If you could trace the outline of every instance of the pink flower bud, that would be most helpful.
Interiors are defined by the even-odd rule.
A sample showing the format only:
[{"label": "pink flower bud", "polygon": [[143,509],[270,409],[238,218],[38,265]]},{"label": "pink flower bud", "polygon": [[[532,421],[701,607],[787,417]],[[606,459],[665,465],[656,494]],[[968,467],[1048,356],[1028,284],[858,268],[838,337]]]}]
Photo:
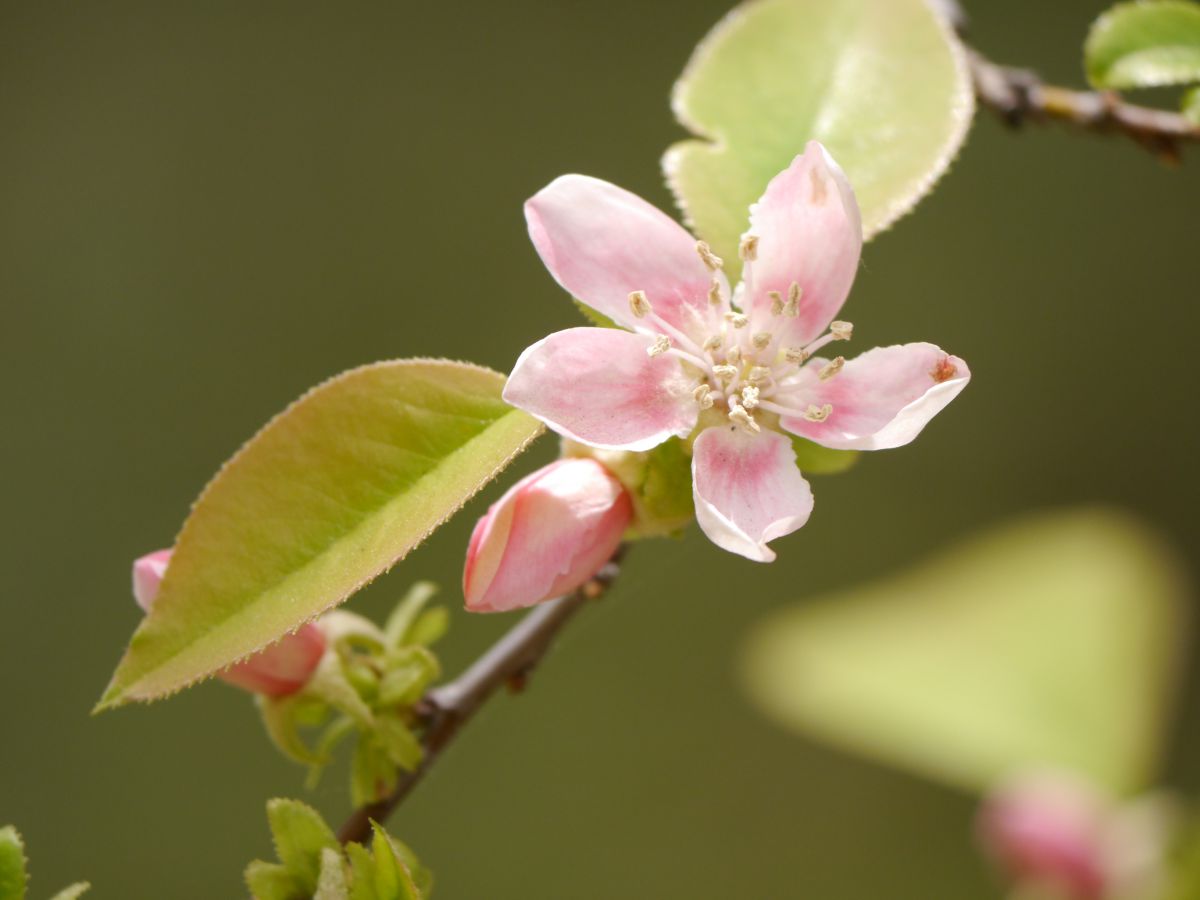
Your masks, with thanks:
[{"label": "pink flower bud", "polygon": [[1064,900],[1100,900],[1108,895],[1110,885],[1108,851],[1106,834],[1110,812],[1105,803],[1083,784],[1062,776],[1033,775],[1003,785],[987,799],[979,815],[978,830],[981,842],[1005,874],[1017,883],[1055,891]]},{"label": "pink flower bud", "polygon": [[[253,656],[218,673],[217,677],[247,691],[274,696],[281,696],[293,693],[305,686],[320,662],[326,647],[325,635],[318,625],[310,622],[272,644]],[[148,613],[156,599],[162,579],[165,574],[172,551],[168,549],[154,552],[135,560],[133,567],[133,589],[136,602]]]},{"label": "pink flower bud", "polygon": [[477,612],[501,612],[529,606],[577,589],[595,575],[612,556],[633,516],[632,502],[622,485],[595,459],[576,458],[559,460],[522,479],[498,500],[478,522],[471,537],[464,570],[463,587],[467,609]]}]

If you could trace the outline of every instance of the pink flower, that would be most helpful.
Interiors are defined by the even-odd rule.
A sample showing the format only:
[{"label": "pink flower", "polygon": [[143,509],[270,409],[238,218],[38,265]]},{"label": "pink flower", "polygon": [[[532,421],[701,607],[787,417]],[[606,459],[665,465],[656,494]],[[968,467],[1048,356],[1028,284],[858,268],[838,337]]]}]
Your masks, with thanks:
[{"label": "pink flower", "polygon": [[[274,696],[282,696],[293,693],[304,687],[320,662],[326,647],[325,634],[316,624],[306,623],[293,633],[287,635],[253,656],[218,673],[218,678],[251,692]],[[156,600],[161,582],[166,572],[172,551],[168,549],[157,551],[137,559],[133,566],[133,592],[137,602],[147,614]]]},{"label": "pink flower", "polygon": [[851,360],[815,356],[826,345],[851,338],[851,324],[833,320],[850,292],[863,243],[858,206],[845,176],[819,143],[814,143],[774,180],[751,212],[750,227],[741,244],[744,279],[732,295],[719,258],[666,215],[639,198],[609,183],[578,175],[561,176],[525,204],[530,236],[551,274],[572,295],[627,329],[577,327],[549,335],[522,353],[505,388],[504,399],[536,416],[563,436],[597,448],[645,451],[673,437],[692,440],[694,501],[699,525],[715,544],[753,560],[772,561],[767,542],[804,526],[814,505],[809,485],[796,467],[790,434],[836,449],[886,449],[906,444],[968,383],[968,365],[929,343],[879,347]]},{"label": "pink flower", "polygon": [[601,465],[593,459],[564,459],[555,462],[522,479],[493,504],[477,524],[471,538],[464,567],[463,586],[467,609],[477,612],[500,612],[528,606],[574,590],[589,580],[612,556],[632,518],[632,503],[624,487]]}]

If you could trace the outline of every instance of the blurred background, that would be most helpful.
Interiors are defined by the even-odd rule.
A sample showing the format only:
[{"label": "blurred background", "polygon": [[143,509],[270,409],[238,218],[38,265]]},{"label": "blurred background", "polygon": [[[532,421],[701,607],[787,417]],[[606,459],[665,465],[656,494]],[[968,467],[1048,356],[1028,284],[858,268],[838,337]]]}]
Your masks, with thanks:
[{"label": "blurred background", "polygon": [[[520,203],[556,175],[574,170],[612,180],[670,209],[657,160],[682,133],[668,112],[668,90],[697,40],[728,10],[728,0],[464,3],[7,3],[0,6],[0,273],[3,392],[0,667],[6,710],[0,733],[0,823],[17,823],[27,838],[37,896],[86,877],[99,897],[239,897],[244,864],[271,851],[262,805],[269,795],[307,798],[335,822],[348,811],[344,770],[336,767],[314,793],[270,746],[245,695],[209,683],[165,703],[88,717],[140,615],[127,586],[132,558],[171,543],[193,497],[222,461],[274,413],[315,382],[362,362],[415,355],[464,357],[506,371],[527,343],[579,319],[527,244]],[[522,699],[493,702],[391,822],[436,873],[440,898],[861,898],[998,897],[970,841],[971,798],[782,732],[750,709],[735,680],[736,654],[747,629],[770,609],[892,571],[1010,513],[1105,500],[1139,512],[1196,559],[1199,429],[1194,421],[1200,152],[1173,171],[1126,143],[1045,129],[1014,135],[983,114],[950,174],[914,214],[870,244],[847,313],[859,346],[929,339],[970,360],[974,384],[912,447],[866,458],[847,476],[815,479],[816,514],[768,568],[714,550],[698,532],[636,548],[617,591],[572,628]],[[993,57],[1075,85],[1084,31],[1103,6],[1084,0],[970,3],[974,42]],[[504,485],[498,482],[351,608],[380,616],[414,578],[441,580],[456,617],[441,652],[454,673],[514,620],[462,615],[457,582],[470,525]],[[1200,725],[1192,670],[1165,765],[1173,785],[1200,789]],[[529,471],[556,452],[548,436],[510,474]]]}]

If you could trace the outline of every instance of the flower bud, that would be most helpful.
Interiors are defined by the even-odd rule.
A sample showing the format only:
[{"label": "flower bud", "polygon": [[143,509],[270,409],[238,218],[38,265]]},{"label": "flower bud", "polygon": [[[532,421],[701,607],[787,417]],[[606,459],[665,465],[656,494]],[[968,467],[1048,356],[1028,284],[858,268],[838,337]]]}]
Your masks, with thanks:
[{"label": "flower bud", "polygon": [[561,459],[522,479],[490,507],[474,528],[467,553],[462,584],[468,610],[479,612],[501,612],[529,606],[576,589],[593,577],[614,554],[632,518],[632,503],[624,487],[601,465],[593,459]]},{"label": "flower bud", "polygon": [[[218,673],[217,677],[245,690],[270,696],[282,696],[293,693],[305,686],[320,662],[326,647],[326,637],[318,625],[310,622],[275,642],[256,654]],[[172,552],[168,549],[155,552],[137,559],[133,566],[133,588],[135,599],[144,611],[149,612],[156,598]]]},{"label": "flower bud", "polygon": [[1109,895],[1110,885],[1106,835],[1109,813],[1105,803],[1084,784],[1062,776],[1032,774],[1003,785],[985,801],[978,820],[978,832],[981,843],[1003,872],[1018,885],[1038,888],[1064,900],[1101,900]]}]

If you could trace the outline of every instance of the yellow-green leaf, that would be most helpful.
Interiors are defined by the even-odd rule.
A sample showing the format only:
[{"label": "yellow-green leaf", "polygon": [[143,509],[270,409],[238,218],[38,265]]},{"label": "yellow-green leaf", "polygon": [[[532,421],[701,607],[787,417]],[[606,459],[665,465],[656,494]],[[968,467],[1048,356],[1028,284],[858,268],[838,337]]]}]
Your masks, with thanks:
[{"label": "yellow-green leaf", "polygon": [[667,178],[685,215],[730,267],[736,267],[738,238],[747,229],[748,207],[761,196],[769,180],[790,163],[810,139],[821,140],[847,173],[861,205],[865,233],[869,238],[909,210],[944,172],[965,137],[973,111],[973,93],[962,50],[948,25],[922,0],[750,0],[733,10],[700,44],[676,86],[672,103],[679,121],[700,138],[674,145],[663,159]]},{"label": "yellow-green leaf", "polygon": [[1121,89],[1152,87],[1200,82],[1200,4],[1183,0],[1155,0],[1151,2],[1120,3],[1095,20],[1085,45],[1085,61],[1088,78],[1098,87]]},{"label": "yellow-green leaf", "polygon": [[973,540],[909,572],[772,614],[752,634],[745,658],[746,685],[763,711],[784,725],[870,757],[971,789],[983,788],[1014,770],[1042,765],[1072,770],[1117,793],[1147,786],[1159,760],[1166,708],[1177,671],[1185,589],[1179,570],[1158,537],[1121,514],[1091,509],[1046,515],[1014,523]]},{"label": "yellow-green leaf", "polygon": [[22,839],[16,829],[11,826],[0,827],[0,900],[23,900],[27,886],[27,866]]},{"label": "yellow-green leaf", "polygon": [[408,553],[522,450],[542,429],[531,417],[506,405],[499,397],[505,377],[483,367],[441,360],[404,360],[376,364],[349,371],[315,388],[274,419],[227,464],[204,491],[183,528],[153,609],[138,629],[99,707],[165,696],[256,651],[346,598]]}]

